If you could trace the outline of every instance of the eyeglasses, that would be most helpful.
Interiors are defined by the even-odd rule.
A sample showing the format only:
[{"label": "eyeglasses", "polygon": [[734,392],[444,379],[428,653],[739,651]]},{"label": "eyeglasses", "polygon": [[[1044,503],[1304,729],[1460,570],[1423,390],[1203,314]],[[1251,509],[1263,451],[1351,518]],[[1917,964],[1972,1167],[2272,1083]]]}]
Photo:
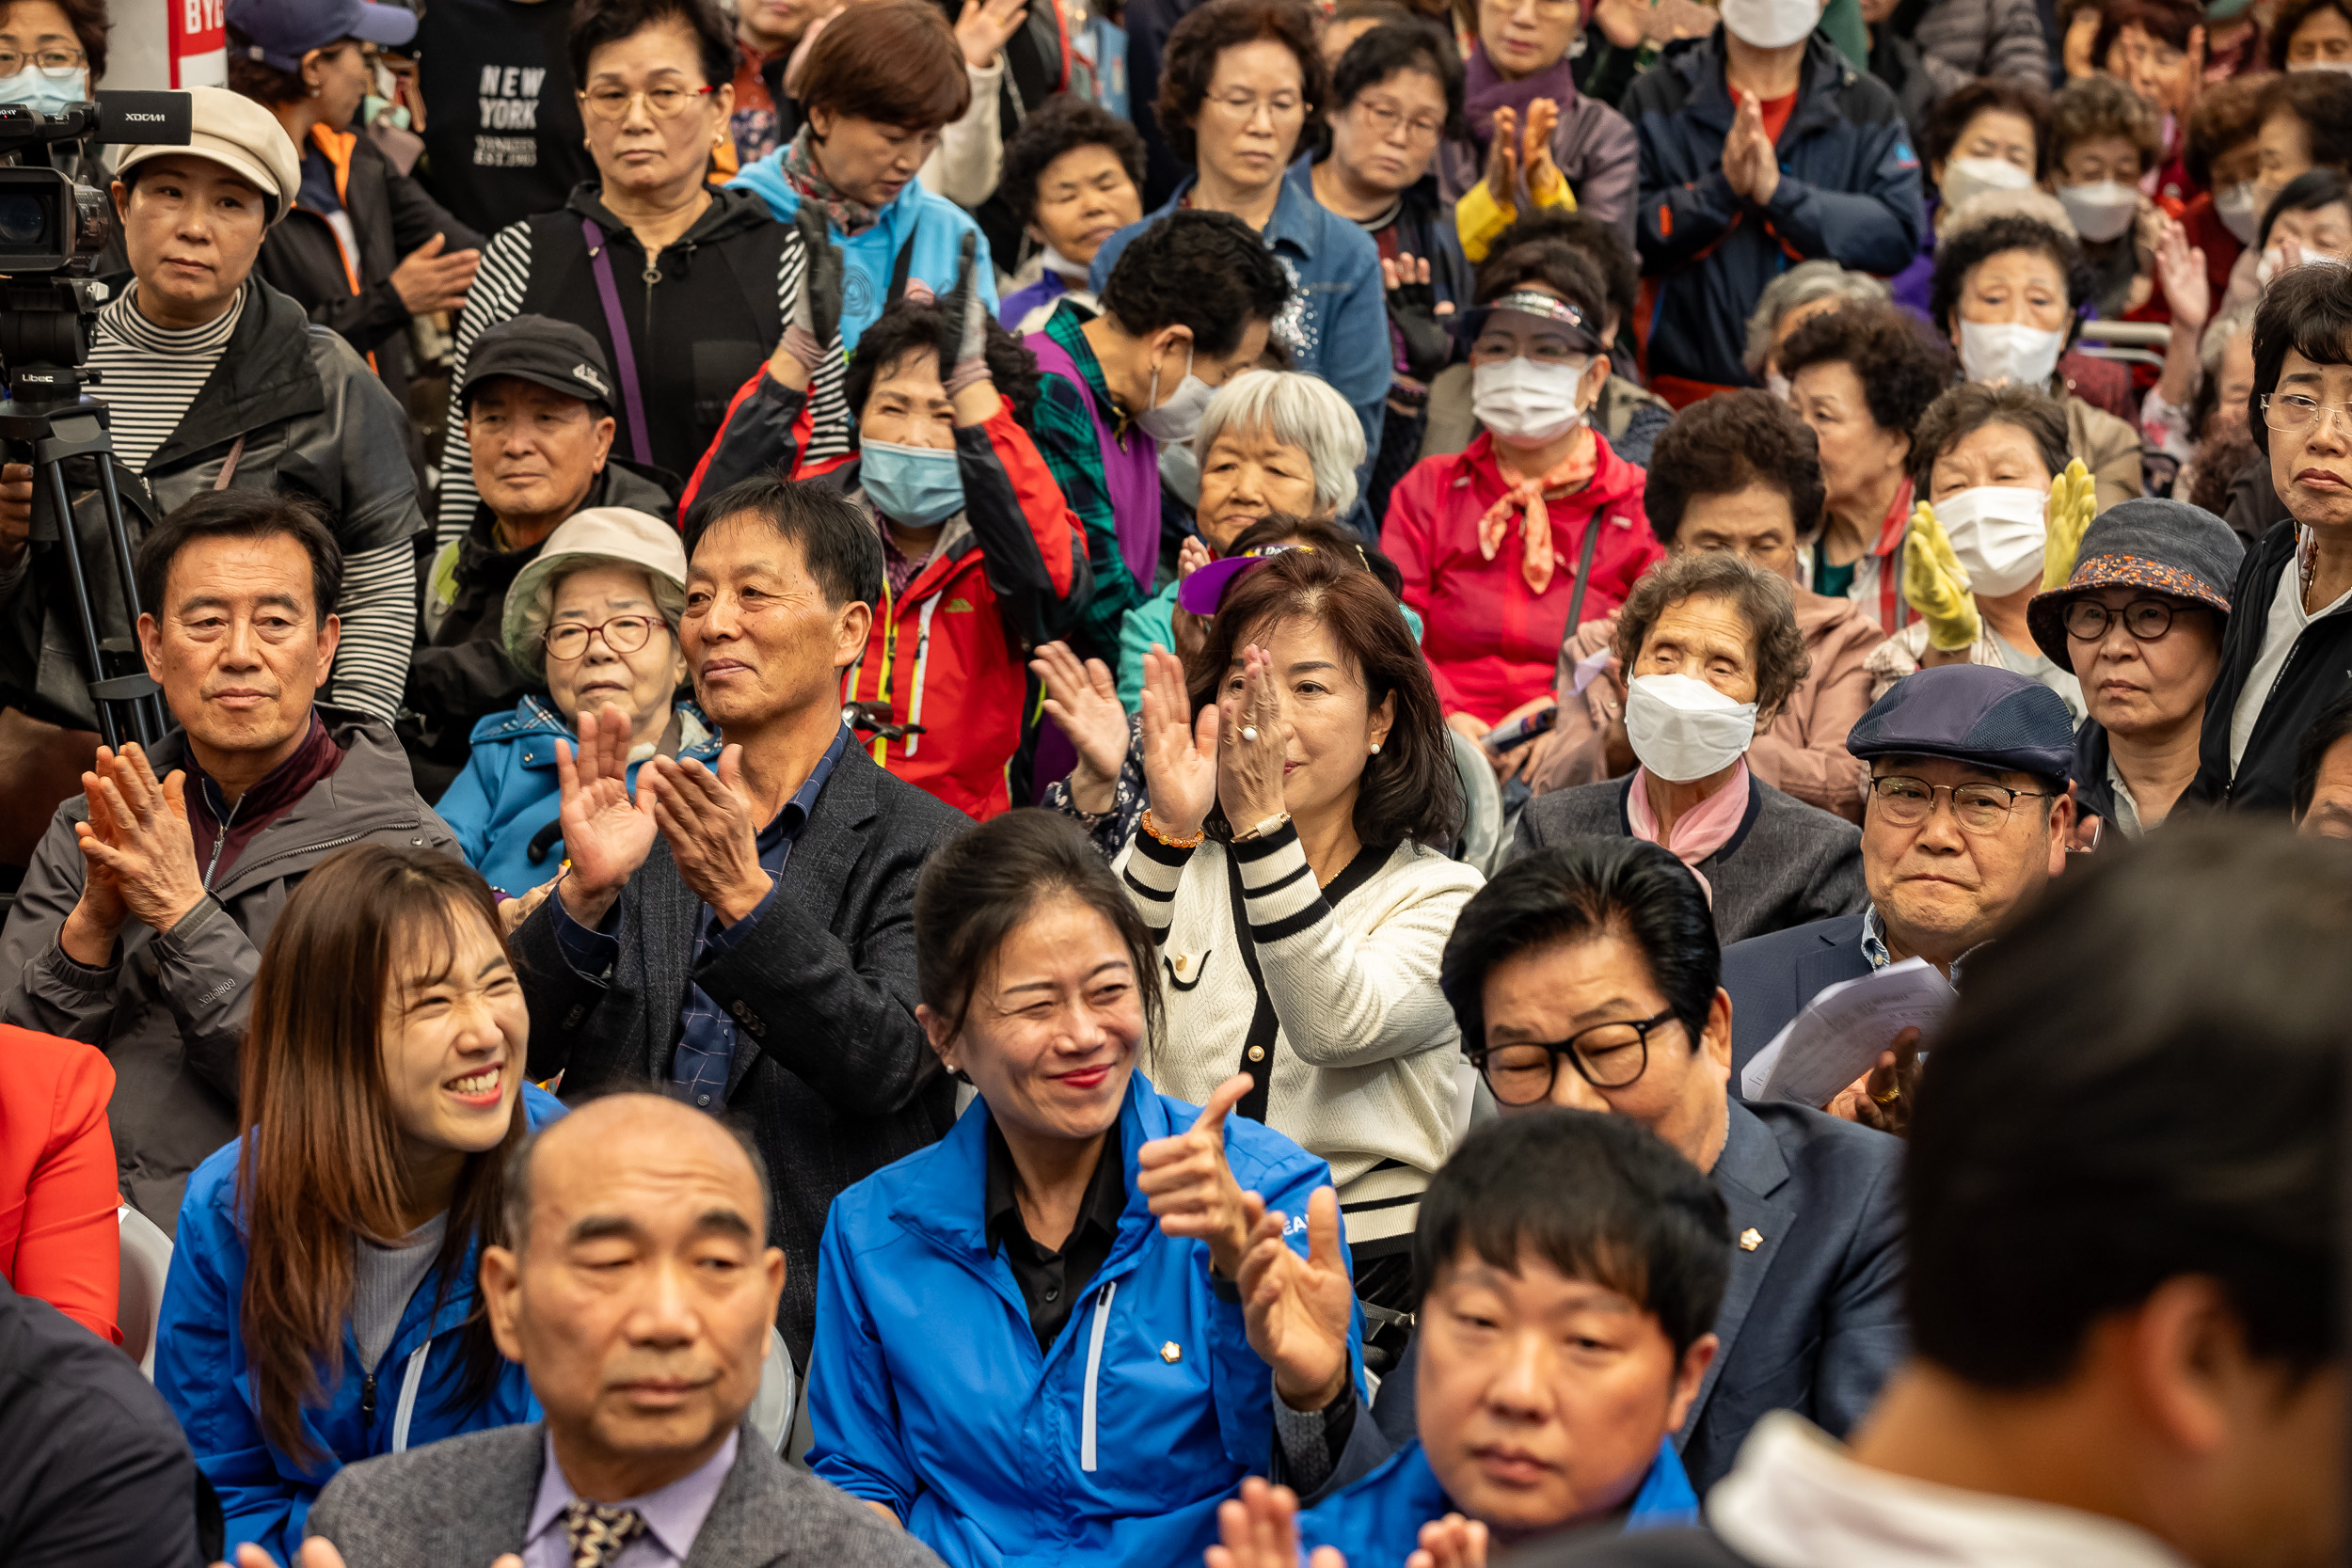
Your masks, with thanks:
[{"label": "eyeglasses", "polygon": [[28,62],[43,71],[57,72],[79,71],[87,67],[86,55],[77,49],[56,48],[39,51],[29,55],[13,51],[0,51],[0,76],[14,75],[21,71]]},{"label": "eyeglasses", "polygon": [[2050,792],[2018,790],[1985,783],[1942,785],[1905,776],[1892,775],[1872,778],[1868,786],[1884,821],[1897,827],[1914,827],[1926,823],[1933,814],[1938,793],[1949,793],[1955,816],[1964,831],[1979,834],[1996,832],[2005,824],[2018,798],[2052,798]]},{"label": "eyeglasses", "polygon": [[655,621],[641,615],[625,615],[594,626],[579,623],[566,623],[550,627],[543,636],[548,657],[569,662],[584,656],[592,636],[601,634],[608,648],[616,655],[635,652],[646,646]]},{"label": "eyeglasses", "polygon": [[2144,641],[2153,641],[2166,636],[2176,615],[2176,607],[2168,601],[2153,598],[2134,600],[2118,612],[2098,600],[2084,598],[2067,604],[2061,621],[2070,638],[2090,643],[2104,640],[2112,625],[2119,620],[2133,638]]},{"label": "eyeglasses", "polygon": [[2324,404],[2303,394],[2265,394],[2261,400],[2265,424],[2270,429],[2284,432],[2297,431],[2312,426],[2326,413],[2342,417],[2347,428],[2352,428],[2352,406]]},{"label": "eyeglasses", "polygon": [[1355,105],[1377,139],[1388,139],[1403,126],[1408,145],[1435,146],[1441,134],[1443,125],[1439,119],[1424,116],[1416,116],[1408,119],[1396,106],[1360,98]]},{"label": "eyeglasses", "polygon": [[1213,107],[1235,122],[1246,125],[1254,120],[1262,109],[1265,112],[1270,123],[1278,124],[1294,117],[1304,117],[1304,101],[1296,94],[1279,93],[1269,98],[1261,98],[1253,93],[1240,92],[1222,95],[1210,95],[1203,101],[1206,106]]},{"label": "eyeglasses", "polygon": [[578,94],[590,114],[602,122],[617,122],[625,119],[635,100],[642,96],[651,118],[663,121],[680,117],[695,100],[717,92],[715,85],[692,88],[666,85],[634,91],[609,87]]},{"label": "eyeglasses", "polygon": [[1624,1088],[1638,1081],[1646,1069],[1647,1037],[1653,1030],[1677,1020],[1671,1008],[1645,1020],[1594,1025],[1557,1043],[1516,1043],[1489,1048],[1474,1053],[1472,1060],[1499,1103],[1516,1106],[1533,1105],[1548,1099],[1555,1080],[1558,1062],[1565,1055],[1589,1085],[1601,1089]]}]

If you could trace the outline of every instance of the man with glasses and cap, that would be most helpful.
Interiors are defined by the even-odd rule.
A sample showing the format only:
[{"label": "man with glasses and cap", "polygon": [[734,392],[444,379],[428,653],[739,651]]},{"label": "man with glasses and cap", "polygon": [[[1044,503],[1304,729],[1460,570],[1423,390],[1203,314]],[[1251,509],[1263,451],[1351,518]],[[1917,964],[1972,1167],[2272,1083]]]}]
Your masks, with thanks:
[{"label": "man with glasses and cap", "polygon": [[[1871,768],[1861,840],[1865,879],[1871,902],[1864,911],[1736,942],[1723,952],[1723,984],[1732,1003],[1732,1069],[1736,1075],[1822,990],[1916,956],[1950,977],[1963,957],[1987,941],[2063,866],[2076,807],[2067,789],[2074,754],[2074,726],[2063,698],[2029,677],[1990,665],[1945,665],[1921,670],[1897,682],[1849,733],[1849,751]],[[1912,1069],[1896,1075],[1883,1056],[1871,1086],[1885,1112],[1857,1106],[1857,1114],[1898,1127],[1909,1113],[1893,1111]]]},{"label": "man with glasses and cap", "polygon": [[466,533],[446,542],[434,558],[423,589],[421,638],[408,674],[403,732],[424,793],[435,798],[469,759],[468,735],[478,720],[513,707],[540,685],[516,667],[504,651],[501,630],[508,590],[557,527],[580,511],[616,506],[667,517],[675,504],[668,476],[615,457],[612,376],[601,345],[582,326],[543,316],[523,314],[485,329],[476,342],[458,390],[478,499]]}]

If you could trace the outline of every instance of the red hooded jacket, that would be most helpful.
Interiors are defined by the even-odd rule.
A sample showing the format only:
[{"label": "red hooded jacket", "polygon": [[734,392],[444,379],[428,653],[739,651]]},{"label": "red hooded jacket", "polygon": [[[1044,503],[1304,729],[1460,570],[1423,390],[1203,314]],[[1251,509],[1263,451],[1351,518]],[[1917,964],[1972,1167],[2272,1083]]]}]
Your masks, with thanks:
[{"label": "red hooded jacket", "polygon": [[1516,708],[1552,690],[1555,666],[1577,590],[1577,570],[1589,527],[1600,529],[1578,621],[1613,614],[1642,573],[1663,555],[1643,508],[1645,470],[1617,456],[1597,431],[1598,465],[1584,489],[1548,501],[1556,570],[1544,594],[1530,590],[1522,571],[1524,541],[1516,523],[1490,562],[1479,550],[1479,521],[1508,488],[1493,452],[1492,436],[1482,431],[1464,451],[1422,460],[1395,485],[1380,544],[1404,575],[1403,599],[1426,621],[1422,643],[1446,713],[1466,712],[1492,725]]}]

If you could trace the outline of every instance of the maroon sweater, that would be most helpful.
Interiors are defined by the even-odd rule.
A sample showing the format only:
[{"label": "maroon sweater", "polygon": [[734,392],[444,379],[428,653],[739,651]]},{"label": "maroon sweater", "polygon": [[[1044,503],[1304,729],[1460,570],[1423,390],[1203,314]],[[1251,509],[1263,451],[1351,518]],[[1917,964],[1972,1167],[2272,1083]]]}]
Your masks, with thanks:
[{"label": "maroon sweater", "polygon": [[194,787],[188,793],[189,820],[197,859],[208,890],[227,876],[249,843],[268,825],[290,811],[313,786],[336,771],[345,755],[313,708],[308,735],[293,753],[246,791],[234,804],[228,803],[219,786],[189,756],[189,769]]}]

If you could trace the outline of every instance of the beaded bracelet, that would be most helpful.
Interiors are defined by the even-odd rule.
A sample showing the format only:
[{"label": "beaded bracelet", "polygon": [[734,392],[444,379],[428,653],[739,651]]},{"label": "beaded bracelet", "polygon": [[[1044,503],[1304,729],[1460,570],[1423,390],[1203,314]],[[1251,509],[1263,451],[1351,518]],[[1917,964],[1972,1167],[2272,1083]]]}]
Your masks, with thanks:
[{"label": "beaded bracelet", "polygon": [[1205,830],[1196,831],[1191,836],[1183,838],[1171,837],[1162,832],[1153,821],[1150,809],[1146,807],[1141,815],[1140,825],[1142,832],[1168,847],[1182,849],[1195,849],[1204,841]]}]

